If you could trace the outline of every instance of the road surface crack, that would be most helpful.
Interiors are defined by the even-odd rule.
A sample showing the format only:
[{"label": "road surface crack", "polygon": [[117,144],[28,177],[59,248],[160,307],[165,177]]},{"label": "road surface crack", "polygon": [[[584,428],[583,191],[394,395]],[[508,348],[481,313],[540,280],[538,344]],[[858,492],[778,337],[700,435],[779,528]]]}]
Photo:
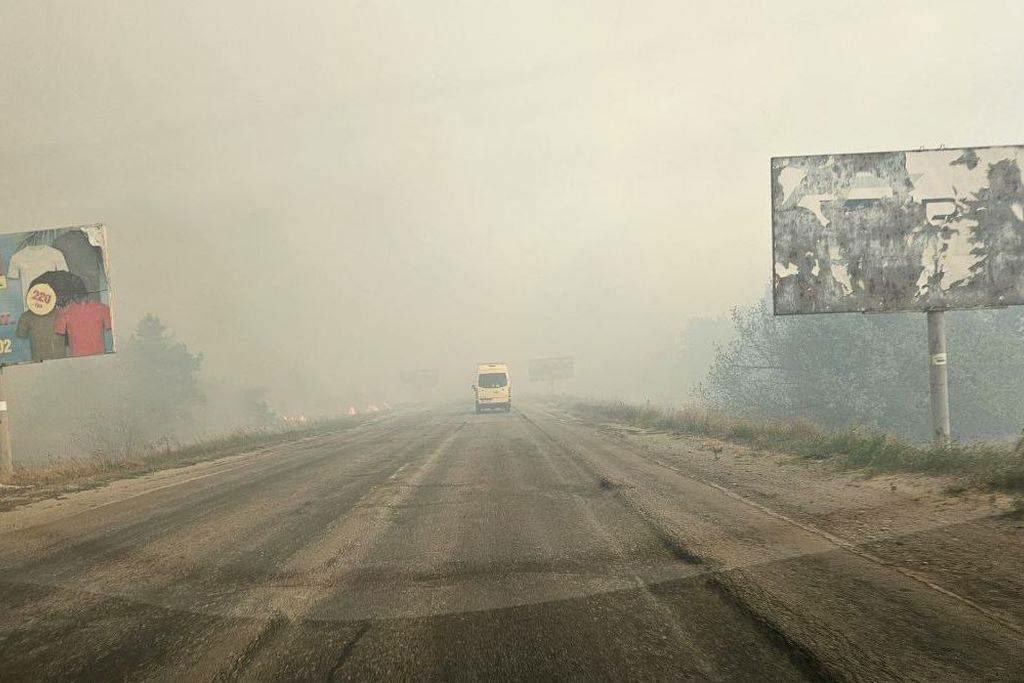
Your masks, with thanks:
[{"label": "road surface crack", "polygon": [[265,644],[289,625],[289,619],[285,616],[280,614],[269,620],[265,621],[255,637],[251,639],[242,652],[235,659],[230,668],[213,677],[215,681],[232,681],[240,679],[249,663]]},{"label": "road surface crack", "polygon": [[370,623],[364,623],[353,637],[345,646],[340,653],[337,660],[332,668],[327,680],[332,682],[338,680],[337,676],[351,655],[355,647],[370,629]]},{"label": "road surface crack", "polygon": [[788,657],[790,661],[809,681],[842,681],[848,678],[828,665],[814,650],[792,636],[779,624],[764,613],[754,608],[720,572],[708,575],[707,584],[724,602],[732,607],[751,623],[771,643]]}]

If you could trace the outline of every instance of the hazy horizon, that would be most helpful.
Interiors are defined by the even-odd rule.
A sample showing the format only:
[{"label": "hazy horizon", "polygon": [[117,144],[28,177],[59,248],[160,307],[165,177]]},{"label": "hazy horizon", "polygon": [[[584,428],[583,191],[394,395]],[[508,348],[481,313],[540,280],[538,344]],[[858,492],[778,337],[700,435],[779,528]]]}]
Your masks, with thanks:
[{"label": "hazy horizon", "polygon": [[[991,22],[982,3],[881,4],[776,3],[759,9],[744,5],[598,2],[573,4],[517,3],[514,11],[453,2],[387,6],[353,2],[294,7],[258,2],[132,4],[96,0],[86,3],[7,3],[0,12],[0,92],[6,117],[0,145],[6,163],[0,177],[4,232],[95,222],[108,225],[117,332],[124,338],[143,314],[155,313],[204,359],[204,373],[214,381],[271,388],[270,402],[281,410],[307,410],[351,397],[384,398],[394,395],[401,367],[440,367],[450,387],[464,384],[475,361],[564,353],[576,356],[580,391],[628,395],[631,375],[675,340],[688,316],[720,316],[763,295],[771,273],[769,160],[772,155],[1022,142],[1017,119],[1024,97],[1011,78],[1024,53],[1011,16],[1024,14],[1018,5],[1000,5],[1001,21]],[[30,382],[28,367],[11,374]]]}]

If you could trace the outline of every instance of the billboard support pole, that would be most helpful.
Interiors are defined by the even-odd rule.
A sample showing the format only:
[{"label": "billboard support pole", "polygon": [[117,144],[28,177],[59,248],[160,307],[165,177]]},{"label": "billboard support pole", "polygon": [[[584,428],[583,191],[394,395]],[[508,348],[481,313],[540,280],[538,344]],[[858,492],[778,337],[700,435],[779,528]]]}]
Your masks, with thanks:
[{"label": "billboard support pole", "polygon": [[930,398],[934,441],[937,446],[943,447],[949,445],[951,437],[946,344],[944,312],[940,310],[929,310],[927,314],[928,340],[930,376]]},{"label": "billboard support pole", "polygon": [[13,473],[13,461],[9,425],[9,414],[7,408],[6,398],[3,383],[3,366],[0,364],[0,479],[9,480]]}]

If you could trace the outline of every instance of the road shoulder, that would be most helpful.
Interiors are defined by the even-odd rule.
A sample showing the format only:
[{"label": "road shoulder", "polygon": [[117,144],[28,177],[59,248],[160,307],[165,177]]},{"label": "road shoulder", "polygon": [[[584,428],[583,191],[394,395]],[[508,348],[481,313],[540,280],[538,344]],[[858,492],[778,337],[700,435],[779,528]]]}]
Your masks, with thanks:
[{"label": "road shoulder", "polygon": [[599,432],[667,468],[718,487],[749,502],[838,539],[892,567],[965,598],[1012,624],[1024,625],[1024,578],[1019,570],[1024,564],[1024,520],[1010,496],[966,490],[953,495],[947,491],[956,490],[955,478],[909,474],[869,476],[862,473],[837,471],[826,463],[815,464],[784,455],[706,438],[656,432],[562,413],[561,418],[588,424]]}]

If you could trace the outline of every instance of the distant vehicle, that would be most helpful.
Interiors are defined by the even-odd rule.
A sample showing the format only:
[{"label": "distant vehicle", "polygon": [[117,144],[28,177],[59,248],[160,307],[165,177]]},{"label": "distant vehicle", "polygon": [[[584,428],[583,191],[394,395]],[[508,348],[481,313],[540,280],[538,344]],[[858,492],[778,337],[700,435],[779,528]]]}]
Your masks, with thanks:
[{"label": "distant vehicle", "polygon": [[510,413],[512,397],[510,377],[507,365],[503,363],[483,363],[478,365],[477,372],[477,381],[472,387],[475,393],[475,407],[477,414],[486,409],[498,409]]}]

